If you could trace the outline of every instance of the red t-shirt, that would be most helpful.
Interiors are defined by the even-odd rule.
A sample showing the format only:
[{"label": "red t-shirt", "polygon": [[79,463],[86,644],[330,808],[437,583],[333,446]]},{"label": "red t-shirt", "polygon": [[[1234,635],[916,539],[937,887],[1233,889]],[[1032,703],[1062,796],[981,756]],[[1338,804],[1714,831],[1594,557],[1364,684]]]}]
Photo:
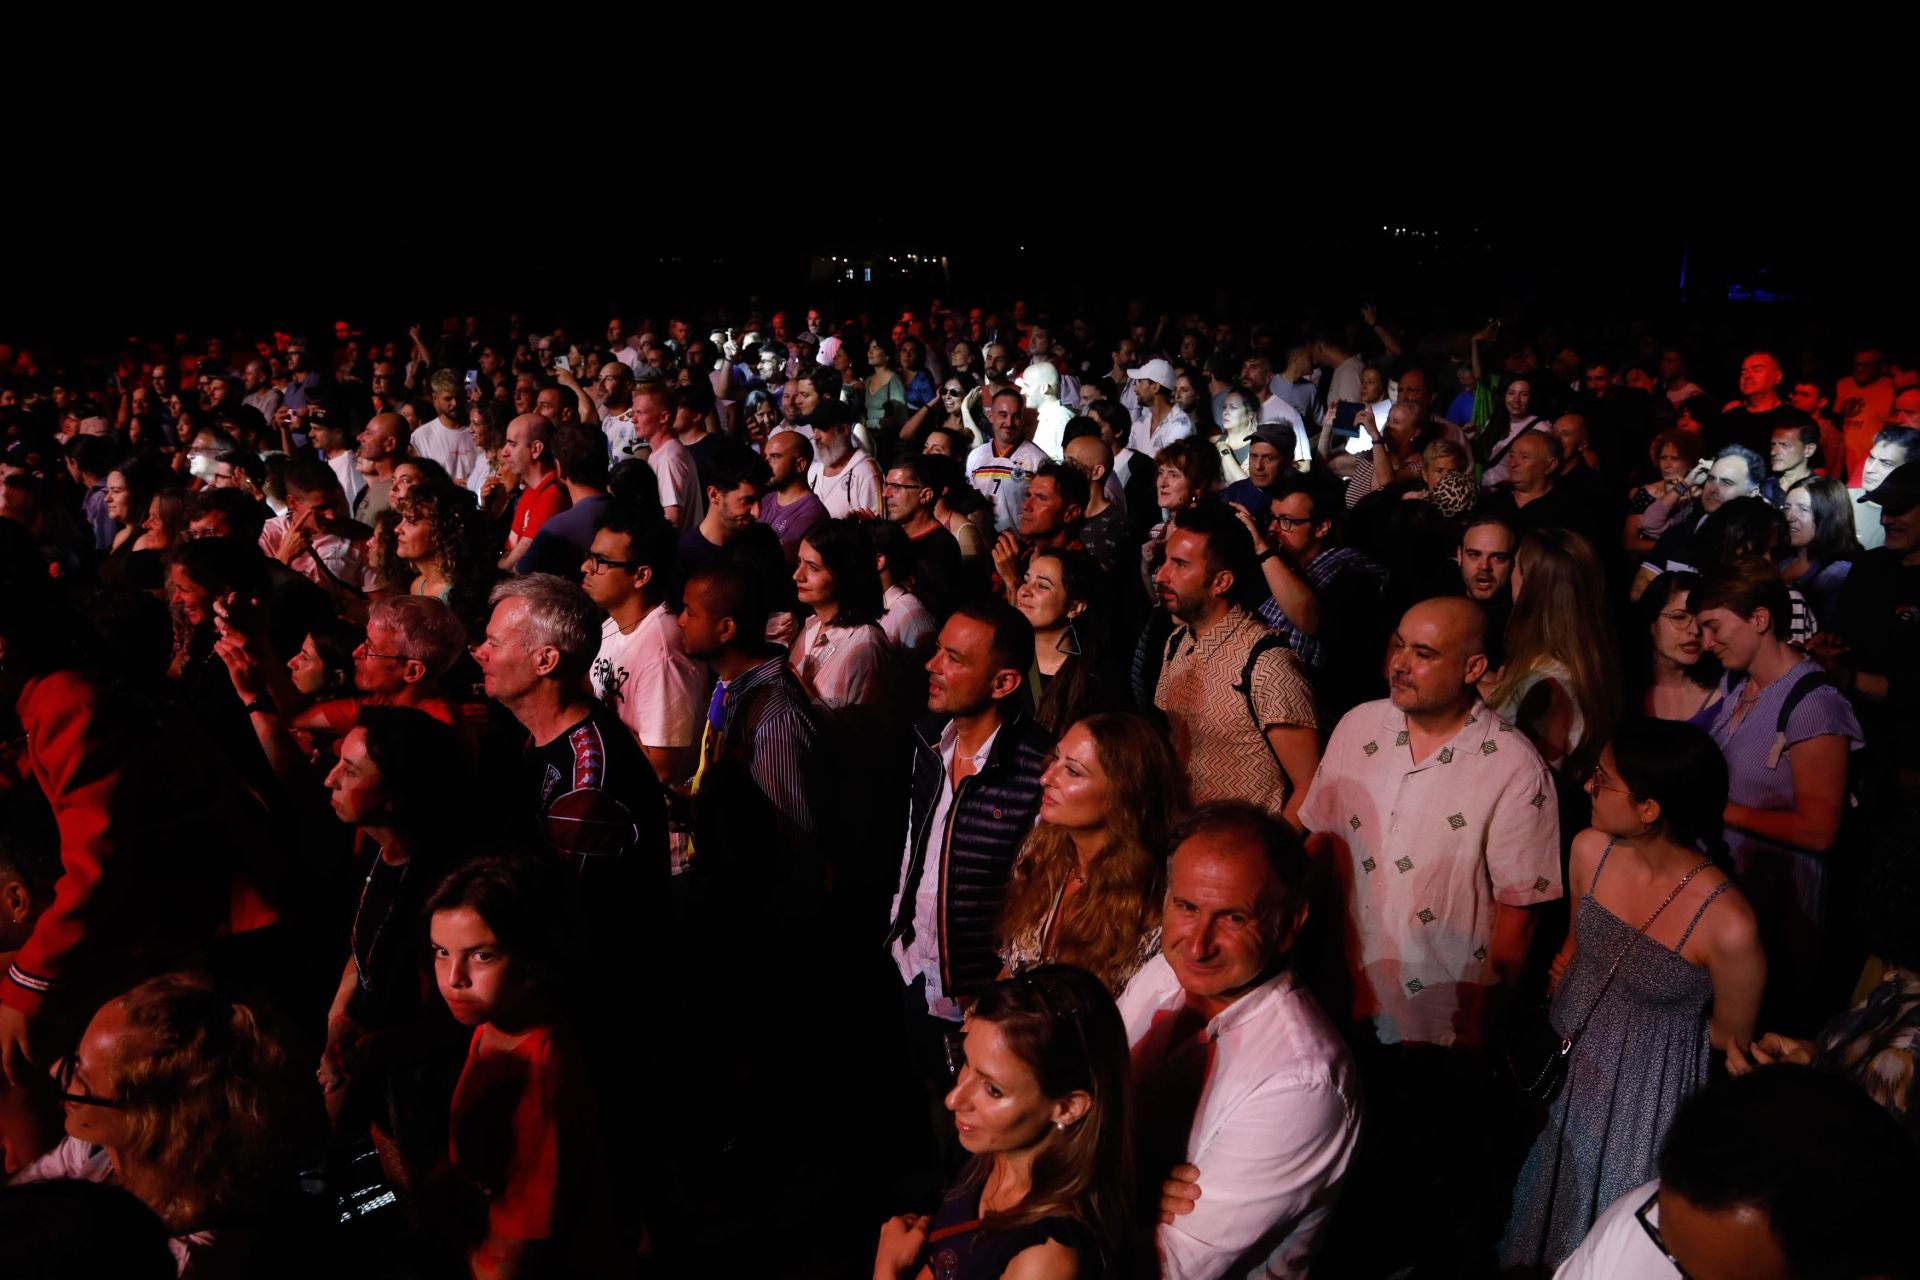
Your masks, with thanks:
[{"label": "red t-shirt", "polygon": [[550,1026],[533,1029],[512,1046],[482,1045],[488,1028],[477,1028],[452,1100],[450,1156],[455,1167],[488,1197],[489,1231],[504,1238],[529,1241],[555,1238],[568,1215],[569,1200],[576,1208],[586,1191],[588,1146],[593,1140],[589,1086],[580,1052],[565,1029]]},{"label": "red t-shirt", "polygon": [[570,507],[569,492],[558,484],[556,472],[550,472],[539,484],[523,493],[517,503],[511,526],[514,544],[534,536],[547,520]]}]

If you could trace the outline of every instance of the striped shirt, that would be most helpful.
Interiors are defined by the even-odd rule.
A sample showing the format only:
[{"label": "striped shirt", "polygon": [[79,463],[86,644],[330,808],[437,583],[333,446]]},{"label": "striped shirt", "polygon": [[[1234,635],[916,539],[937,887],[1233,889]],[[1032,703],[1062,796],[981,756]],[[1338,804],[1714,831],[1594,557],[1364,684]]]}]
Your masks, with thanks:
[{"label": "striped shirt", "polygon": [[731,681],[723,681],[718,732],[709,735],[705,748],[713,760],[730,762],[745,770],[785,823],[795,831],[811,835],[816,820],[806,784],[815,749],[816,729],[805,694],[788,672],[785,653],[772,656]]}]

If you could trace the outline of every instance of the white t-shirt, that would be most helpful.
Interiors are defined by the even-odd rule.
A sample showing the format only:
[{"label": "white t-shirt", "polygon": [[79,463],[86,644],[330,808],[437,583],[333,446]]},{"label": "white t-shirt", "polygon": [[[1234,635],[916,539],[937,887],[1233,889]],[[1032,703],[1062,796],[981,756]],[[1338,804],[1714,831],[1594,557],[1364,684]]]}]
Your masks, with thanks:
[{"label": "white t-shirt", "polygon": [[653,608],[630,633],[622,633],[613,618],[603,620],[601,645],[589,672],[594,695],[614,711],[640,744],[656,747],[687,747],[695,743],[708,682],[706,668],[686,654],[676,616],[665,606]]},{"label": "white t-shirt", "polygon": [[468,431],[444,425],[441,419],[437,418],[412,433],[410,440],[410,451],[416,456],[433,460],[446,469],[456,485],[464,485],[480,455]]},{"label": "white t-shirt", "polygon": [[[1554,1280],[1674,1280],[1680,1273],[1655,1245],[1636,1215],[1641,1206],[1657,1193],[1660,1184],[1656,1178],[1619,1198],[1596,1219],[1587,1236],[1554,1274]],[[1658,1207],[1651,1214],[1654,1224],[1658,1226]]]},{"label": "white t-shirt", "polygon": [[881,497],[882,477],[876,461],[862,449],[856,447],[837,476],[825,476],[823,464],[817,459],[810,464],[808,472],[809,484],[833,518],[844,518],[857,509],[882,513]]},{"label": "white t-shirt", "polygon": [[351,449],[346,449],[331,459],[327,459],[328,463],[340,480],[348,501],[349,512],[357,500],[360,493],[366,486],[366,478],[359,473],[356,463],[356,452]]},{"label": "white t-shirt", "polygon": [[704,516],[706,508],[704,489],[700,482],[695,461],[690,451],[669,434],[651,448],[647,459],[656,478],[659,499],[663,507],[679,507],[676,529],[682,532],[698,525]]},{"label": "white t-shirt", "polygon": [[604,411],[599,425],[607,441],[610,463],[616,463],[633,454],[636,432],[631,407],[626,410],[611,414]]}]

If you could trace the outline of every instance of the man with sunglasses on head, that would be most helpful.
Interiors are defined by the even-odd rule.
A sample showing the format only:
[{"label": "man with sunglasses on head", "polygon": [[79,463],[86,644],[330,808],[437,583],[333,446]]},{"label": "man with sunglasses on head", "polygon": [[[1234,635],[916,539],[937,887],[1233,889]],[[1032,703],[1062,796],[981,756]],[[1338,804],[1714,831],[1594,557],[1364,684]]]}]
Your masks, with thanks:
[{"label": "man with sunglasses on head", "polygon": [[1361,552],[1337,543],[1334,514],[1341,508],[1337,493],[1319,477],[1282,469],[1267,496],[1264,522],[1253,511],[1235,504],[1234,509],[1253,537],[1255,553],[1270,595],[1256,610],[1266,625],[1283,635],[1305,668],[1324,713],[1333,718],[1381,694],[1380,659],[1388,632],[1381,607],[1385,570]]}]

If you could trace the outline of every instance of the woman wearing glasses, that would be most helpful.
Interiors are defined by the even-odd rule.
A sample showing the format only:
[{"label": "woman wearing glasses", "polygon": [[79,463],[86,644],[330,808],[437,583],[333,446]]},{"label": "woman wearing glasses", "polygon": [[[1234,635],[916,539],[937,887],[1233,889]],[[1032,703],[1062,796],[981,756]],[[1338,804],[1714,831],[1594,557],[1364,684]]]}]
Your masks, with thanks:
[{"label": "woman wearing glasses", "polygon": [[964,1063],[947,1098],[960,1145],[974,1157],[934,1214],[902,1214],[883,1223],[873,1271],[877,1280],[903,1280],[931,1273],[945,1280],[993,1280],[1004,1275],[1029,1280],[1092,1280],[1125,1272],[1132,1227],[1127,1041],[1118,1012],[1098,978],[1068,966],[1047,965],[986,989],[970,1014],[964,1034]]},{"label": "woman wearing glasses", "polygon": [[971,441],[977,443],[960,409],[968,394],[977,384],[977,380],[967,373],[955,372],[947,375],[938,385],[938,392],[902,424],[900,439],[904,446],[924,441],[928,430],[944,427],[958,428]]},{"label": "woman wearing glasses", "polygon": [[96,1012],[74,1052],[54,1065],[68,1136],[62,1143],[14,1176],[11,1185],[68,1179],[119,1185],[140,1198],[165,1225],[180,1275],[240,1272],[246,1235],[229,1229],[249,1226],[292,1173],[286,1137],[295,1130],[292,1101],[299,1097],[282,1046],[247,1005],[233,1003],[199,978],[175,974],[150,979]]},{"label": "woman wearing glasses", "polygon": [[1573,840],[1568,888],[1575,901],[1570,932],[1549,973],[1554,995],[1548,1017],[1556,1034],[1574,1040],[1563,1086],[1534,1142],[1517,1186],[1500,1260],[1510,1275],[1546,1275],[1578,1245],[1602,1209],[1652,1176],[1666,1131],[1680,1105],[1706,1082],[1711,1053],[1752,1042],[1767,970],[1753,911],[1722,866],[1721,819],[1729,783],[1726,764],[1713,740],[1693,725],[1638,718],[1623,724],[1601,753],[1588,781],[1593,825]]},{"label": "woman wearing glasses", "polygon": [[1650,641],[1641,651],[1643,663],[1639,708],[1642,713],[1661,719],[1703,722],[1697,719],[1716,704],[1717,686],[1722,672],[1719,662],[1704,651],[1697,622],[1689,607],[1690,593],[1700,584],[1697,574],[1671,571],[1655,577],[1634,607]]}]

